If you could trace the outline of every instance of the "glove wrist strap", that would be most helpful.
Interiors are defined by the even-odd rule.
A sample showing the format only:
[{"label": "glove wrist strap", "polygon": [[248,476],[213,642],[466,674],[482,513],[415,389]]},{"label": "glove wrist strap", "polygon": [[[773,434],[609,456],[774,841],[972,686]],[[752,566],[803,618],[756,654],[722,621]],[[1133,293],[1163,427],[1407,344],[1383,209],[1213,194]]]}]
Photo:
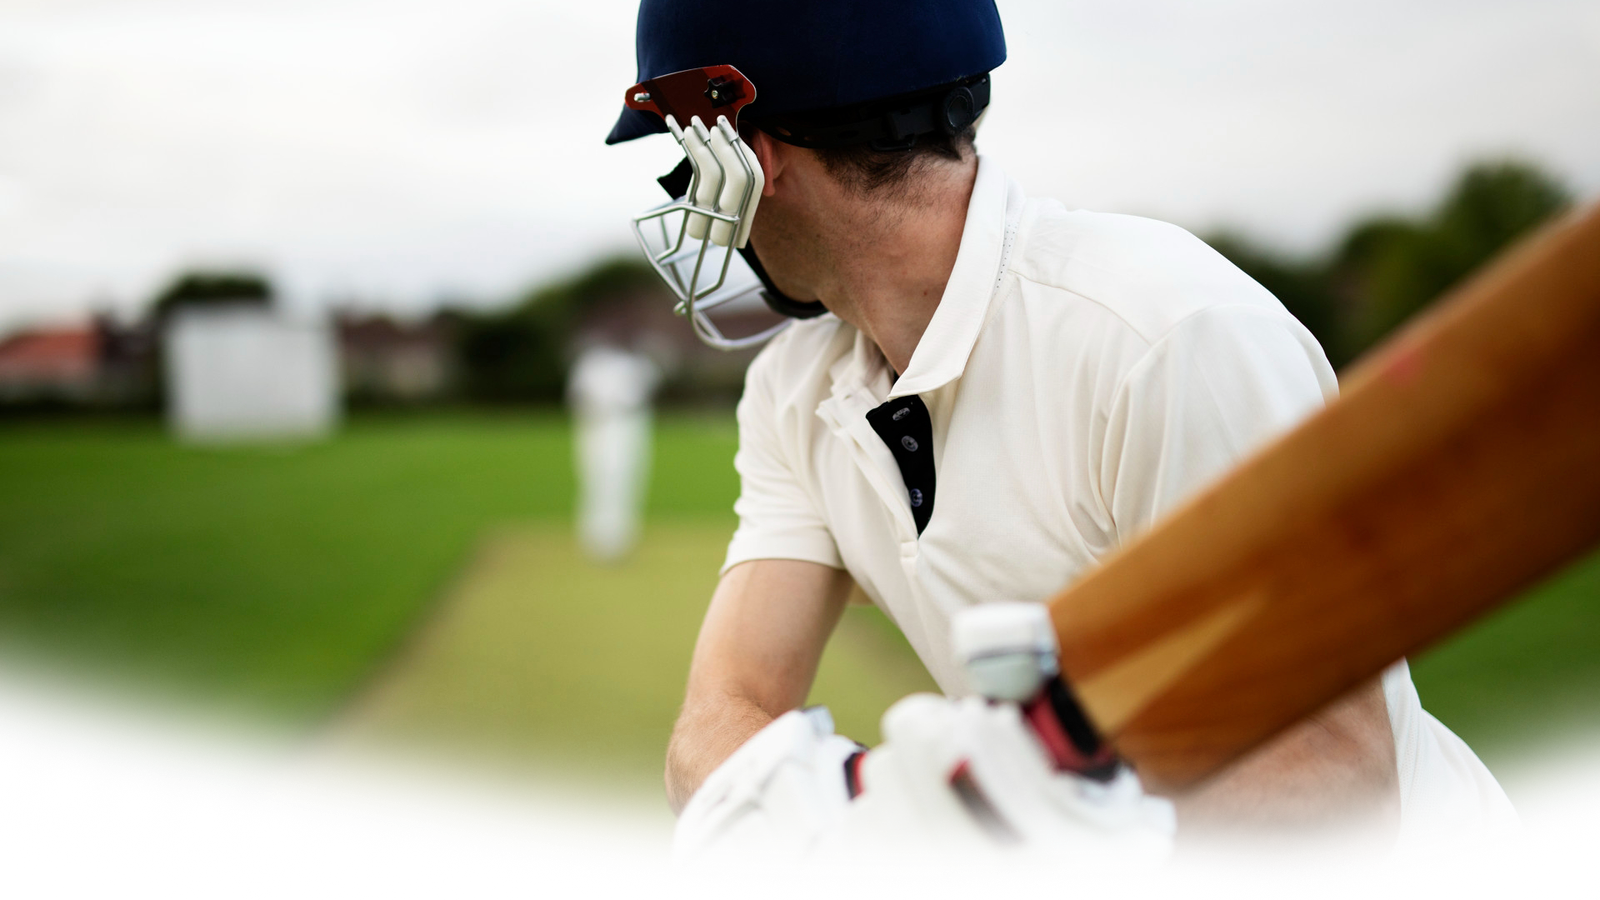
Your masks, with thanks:
[{"label": "glove wrist strap", "polygon": [[865,748],[861,748],[847,758],[843,764],[846,788],[849,798],[853,800],[861,794],[864,789],[861,779],[861,766],[868,752]]},{"label": "glove wrist strap", "polygon": [[1106,782],[1114,778],[1121,764],[1110,745],[1103,741],[1064,680],[1058,676],[1048,680],[1035,697],[1021,707],[1024,715],[1057,768],[1095,781]]}]

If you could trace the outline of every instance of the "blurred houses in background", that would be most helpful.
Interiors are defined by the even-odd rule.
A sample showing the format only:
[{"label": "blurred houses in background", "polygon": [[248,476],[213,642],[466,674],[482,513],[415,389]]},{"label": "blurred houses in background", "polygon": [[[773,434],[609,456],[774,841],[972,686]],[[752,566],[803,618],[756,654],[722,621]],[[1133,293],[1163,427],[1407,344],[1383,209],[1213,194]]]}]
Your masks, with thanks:
[{"label": "blurred houses in background", "polygon": [[149,324],[124,325],[105,315],[84,324],[22,330],[0,340],[0,410],[23,411],[66,411],[82,409],[154,409],[157,341]]},{"label": "blurred houses in background", "polygon": [[382,315],[357,315],[348,313],[337,317],[336,328],[340,369],[345,397],[351,405],[410,405],[436,403],[450,398],[459,378],[454,351],[454,331],[450,315],[442,313],[414,323]]},{"label": "blurred houses in background", "polygon": [[[686,321],[672,313],[673,299],[637,253],[599,260],[570,277],[534,286],[500,305],[447,307],[415,321],[345,312],[332,327],[343,402],[352,408],[561,405],[572,365],[584,347],[604,344],[646,354],[664,374],[656,399],[664,407],[731,407],[741,392],[744,371],[755,351],[724,353],[700,344]],[[1570,194],[1558,179],[1531,163],[1505,159],[1468,166],[1434,207],[1417,214],[1379,214],[1356,222],[1319,253],[1290,254],[1236,233],[1213,233],[1209,242],[1272,292],[1318,337],[1336,368],[1344,365],[1510,243],[1571,204]],[[143,319],[128,323],[101,316],[91,322],[15,333],[0,341],[0,415],[82,411],[123,411],[151,414],[163,408],[162,339],[167,322],[182,308],[273,307],[273,287],[254,272],[199,272],[182,274],[152,300]],[[719,318],[727,334],[752,334],[776,320],[757,302]]]},{"label": "blurred houses in background", "polygon": [[[604,344],[644,354],[666,375],[659,392],[660,401],[673,406],[732,406],[742,389],[743,373],[755,351],[726,353],[701,345],[684,319],[673,314],[673,300],[646,263],[631,255],[601,260],[570,278],[535,286],[498,308],[444,308],[420,320],[356,312],[335,313],[331,331],[341,403],[351,408],[424,408],[467,405],[557,405],[565,399],[570,368],[584,348]],[[198,271],[180,274],[150,302],[142,318],[128,324],[103,315],[88,323],[19,331],[0,340],[0,415],[30,415],[45,412],[129,412],[148,414],[194,401],[173,396],[178,383],[170,358],[176,322],[197,311],[232,311],[240,329],[242,310],[275,315],[274,288],[264,276],[250,271]],[[756,302],[721,318],[730,333],[751,333],[772,324],[774,316]],[[303,377],[290,370],[309,360],[284,349],[274,363],[282,380]]]},{"label": "blurred houses in background", "polygon": [[86,402],[92,399],[98,386],[101,345],[99,332],[92,326],[24,331],[0,342],[0,395],[10,402],[45,399],[57,399],[70,402]]}]

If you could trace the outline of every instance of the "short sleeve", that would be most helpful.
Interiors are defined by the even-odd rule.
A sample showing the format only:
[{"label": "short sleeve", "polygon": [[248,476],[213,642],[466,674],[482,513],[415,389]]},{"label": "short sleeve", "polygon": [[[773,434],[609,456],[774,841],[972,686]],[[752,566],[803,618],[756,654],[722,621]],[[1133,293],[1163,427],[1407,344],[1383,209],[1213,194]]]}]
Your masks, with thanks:
[{"label": "short sleeve", "polygon": [[1240,305],[1208,308],[1185,319],[1154,343],[1126,374],[1110,406],[1099,475],[1101,494],[1114,524],[1118,543],[1129,541],[1241,461],[1246,456],[1320,408],[1337,395],[1337,380],[1319,345],[1304,327],[1284,312]]},{"label": "short sleeve", "polygon": [[814,562],[834,568],[844,567],[832,534],[793,464],[805,448],[785,445],[778,426],[779,410],[767,380],[762,358],[758,358],[751,366],[737,411],[739,446],[733,462],[740,478],[740,495],[734,507],[740,523],[730,543],[722,572],[742,562],[758,559],[790,559]]}]

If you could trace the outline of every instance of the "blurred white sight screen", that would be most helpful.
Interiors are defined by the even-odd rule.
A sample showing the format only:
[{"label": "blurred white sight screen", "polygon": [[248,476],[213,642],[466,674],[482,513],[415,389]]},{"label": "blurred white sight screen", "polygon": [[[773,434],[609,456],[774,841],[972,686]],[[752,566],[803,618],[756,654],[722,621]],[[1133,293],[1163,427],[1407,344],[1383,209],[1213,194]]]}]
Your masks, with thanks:
[{"label": "blurred white sight screen", "polygon": [[267,310],[247,308],[181,310],[172,318],[166,334],[168,407],[170,424],[181,437],[200,440],[283,439],[316,437],[330,432],[338,416],[336,349],[326,324],[292,320]]}]

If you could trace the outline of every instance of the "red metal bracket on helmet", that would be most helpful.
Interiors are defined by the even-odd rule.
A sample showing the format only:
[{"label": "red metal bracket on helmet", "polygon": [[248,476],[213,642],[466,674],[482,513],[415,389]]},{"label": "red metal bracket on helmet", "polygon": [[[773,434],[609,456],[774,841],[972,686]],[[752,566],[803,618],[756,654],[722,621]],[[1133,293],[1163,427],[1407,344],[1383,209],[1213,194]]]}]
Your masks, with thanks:
[{"label": "red metal bracket on helmet", "polygon": [[683,127],[687,128],[692,117],[698,116],[706,127],[714,127],[718,116],[726,116],[732,126],[737,127],[738,112],[756,97],[756,88],[739,70],[729,64],[704,68],[688,69],[644,81],[628,89],[624,99],[625,105],[632,109],[654,113],[664,119],[670,115]]}]

